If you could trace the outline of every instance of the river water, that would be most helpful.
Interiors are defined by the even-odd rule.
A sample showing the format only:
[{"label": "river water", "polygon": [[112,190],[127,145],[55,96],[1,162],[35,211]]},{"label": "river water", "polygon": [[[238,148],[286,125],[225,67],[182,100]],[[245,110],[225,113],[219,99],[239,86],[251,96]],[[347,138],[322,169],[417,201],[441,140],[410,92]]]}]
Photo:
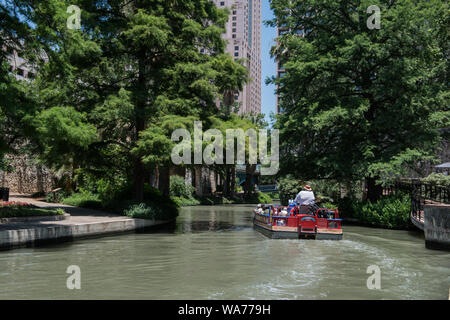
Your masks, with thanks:
[{"label": "river water", "polygon": [[[337,241],[289,240],[271,240],[252,228],[252,206],[244,205],[228,206],[194,207],[183,208],[175,225],[155,231],[81,240],[73,242],[34,248],[26,248],[0,252],[0,299],[351,299],[448,299],[450,283],[450,252],[425,250],[423,236],[420,232],[397,231],[350,226],[344,226],[344,240]],[[66,272],[68,265],[79,265],[81,273],[81,290],[69,290],[65,284],[69,276]],[[366,283],[369,276],[366,269],[371,265],[379,266],[381,274],[381,290],[369,290]]]}]

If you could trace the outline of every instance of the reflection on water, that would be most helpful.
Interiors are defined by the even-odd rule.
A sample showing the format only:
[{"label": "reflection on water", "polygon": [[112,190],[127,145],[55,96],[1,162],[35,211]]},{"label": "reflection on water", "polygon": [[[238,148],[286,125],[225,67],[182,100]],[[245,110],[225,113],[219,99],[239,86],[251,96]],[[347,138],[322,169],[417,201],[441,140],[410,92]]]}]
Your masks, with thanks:
[{"label": "reflection on water", "polygon": [[[183,209],[175,224],[158,230],[85,240],[37,248],[27,248],[0,252],[0,298],[69,299],[447,299],[450,282],[450,253],[425,249],[421,233],[344,226],[344,241],[270,240],[252,228],[251,206],[234,206],[190,207]],[[66,285],[67,276],[66,270],[69,265],[78,265],[81,269],[81,290],[67,290]],[[378,265],[381,270],[381,290],[369,290],[366,286],[368,275],[366,271],[369,265]]]}]

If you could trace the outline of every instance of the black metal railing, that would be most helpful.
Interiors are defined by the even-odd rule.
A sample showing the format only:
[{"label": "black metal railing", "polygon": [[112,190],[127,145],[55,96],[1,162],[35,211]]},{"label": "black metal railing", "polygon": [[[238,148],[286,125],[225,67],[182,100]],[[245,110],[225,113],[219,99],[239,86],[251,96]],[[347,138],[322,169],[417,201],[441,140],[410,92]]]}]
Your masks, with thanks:
[{"label": "black metal railing", "polygon": [[394,184],[383,189],[383,195],[390,195],[395,194],[398,192],[406,192],[410,194],[411,198],[411,216],[417,220],[423,220],[423,208],[426,203],[450,203],[450,186],[444,186],[412,180],[410,181],[401,181]]}]

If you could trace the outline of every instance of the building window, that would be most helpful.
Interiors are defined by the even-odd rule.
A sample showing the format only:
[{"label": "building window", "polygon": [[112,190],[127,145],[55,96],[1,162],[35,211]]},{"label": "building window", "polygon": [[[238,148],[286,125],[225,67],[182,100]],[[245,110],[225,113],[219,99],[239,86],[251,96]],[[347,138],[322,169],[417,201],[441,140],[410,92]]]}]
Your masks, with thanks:
[{"label": "building window", "polygon": [[225,4],[225,2],[220,2],[220,6],[224,6]]},{"label": "building window", "polygon": [[20,68],[16,69],[18,70],[18,75],[23,77],[24,75],[24,70]]},{"label": "building window", "polygon": [[236,22],[234,22],[233,21],[232,26],[236,26]]},{"label": "building window", "polygon": [[234,28],[233,27],[232,32],[236,32],[236,28]]},{"label": "building window", "polygon": [[236,21],[237,17],[235,16],[233,16],[232,19],[234,21]]},{"label": "building window", "polygon": [[237,11],[235,10],[233,10],[232,14],[235,15],[236,15]]},{"label": "building window", "polygon": [[232,38],[236,38],[236,34],[232,34]]},{"label": "building window", "polygon": [[239,55],[239,52],[235,52],[234,55],[236,57],[240,56]]},{"label": "building window", "polygon": [[235,46],[235,49],[236,51],[239,50],[239,46]]}]

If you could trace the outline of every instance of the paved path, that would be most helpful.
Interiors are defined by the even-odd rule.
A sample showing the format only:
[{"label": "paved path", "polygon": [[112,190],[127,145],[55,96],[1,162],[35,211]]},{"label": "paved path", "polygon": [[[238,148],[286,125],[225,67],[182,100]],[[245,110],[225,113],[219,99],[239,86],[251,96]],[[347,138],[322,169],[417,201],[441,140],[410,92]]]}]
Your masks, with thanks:
[{"label": "paved path", "polygon": [[16,201],[29,203],[41,208],[47,208],[51,209],[60,208],[70,215],[68,219],[57,221],[51,221],[29,222],[23,223],[17,222],[2,224],[0,224],[0,231],[5,230],[17,229],[35,227],[44,227],[47,225],[72,225],[79,224],[98,223],[111,221],[134,220],[128,217],[109,213],[102,211],[78,207],[57,203],[49,203],[42,201],[44,199],[35,199],[25,195],[12,194],[10,197],[9,201]]},{"label": "paved path", "polygon": [[26,195],[12,194],[9,200],[30,203],[41,208],[62,208],[66,213],[71,214],[69,218],[59,221],[36,221],[18,222],[0,223],[0,249],[9,249],[26,245],[43,243],[47,241],[69,241],[78,238],[103,235],[115,233],[121,233],[168,223],[169,221],[163,221],[144,219],[136,219],[101,211],[90,209],[70,206],[63,204],[47,203],[41,200],[32,198]]}]

